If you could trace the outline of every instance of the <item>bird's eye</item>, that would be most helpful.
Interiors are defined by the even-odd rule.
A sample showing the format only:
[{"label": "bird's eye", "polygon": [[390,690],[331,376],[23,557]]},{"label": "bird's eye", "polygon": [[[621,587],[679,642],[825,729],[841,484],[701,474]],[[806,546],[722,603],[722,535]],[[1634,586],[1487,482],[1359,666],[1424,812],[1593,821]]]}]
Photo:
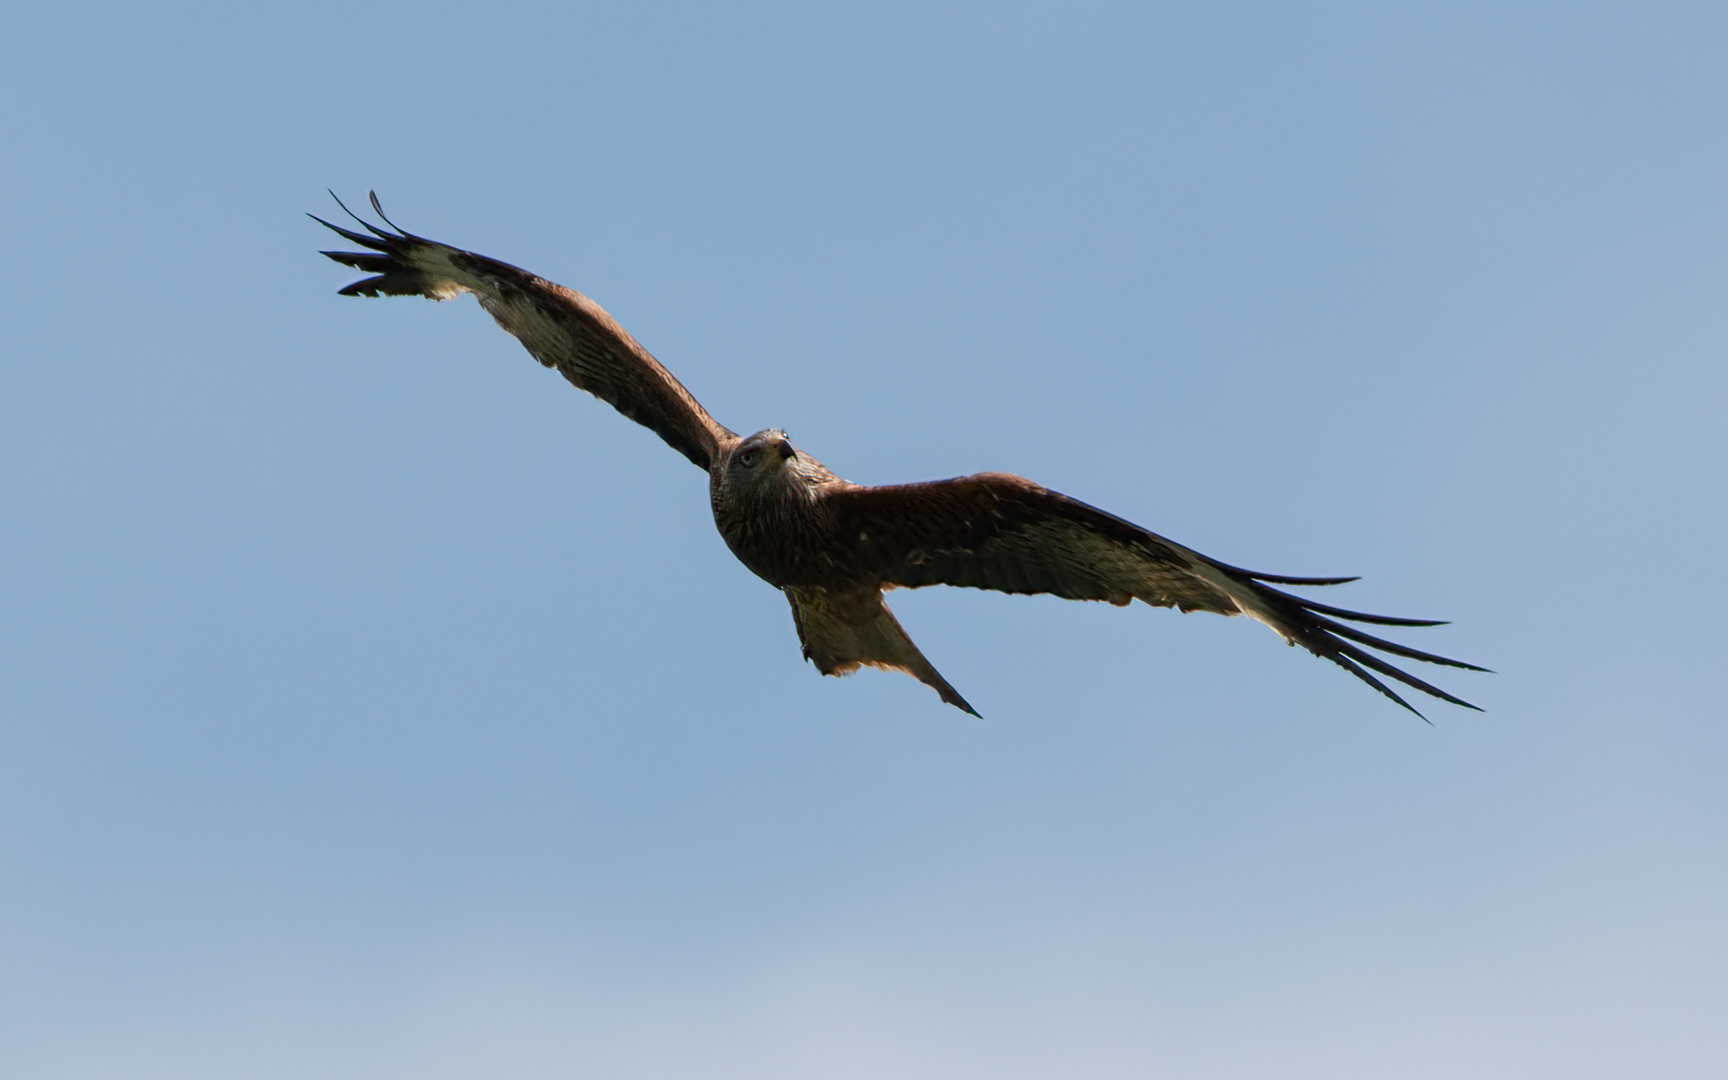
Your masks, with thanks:
[{"label": "bird's eye", "polygon": [[760,451],[756,449],[743,450],[738,459],[740,464],[747,468],[753,467],[760,458]]}]

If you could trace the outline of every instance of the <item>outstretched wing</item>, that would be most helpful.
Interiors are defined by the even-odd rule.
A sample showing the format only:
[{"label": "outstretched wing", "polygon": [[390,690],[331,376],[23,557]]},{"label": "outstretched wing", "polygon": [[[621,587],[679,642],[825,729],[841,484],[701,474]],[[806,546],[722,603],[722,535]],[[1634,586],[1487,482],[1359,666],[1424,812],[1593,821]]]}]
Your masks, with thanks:
[{"label": "outstretched wing", "polygon": [[1287,640],[1336,663],[1414,713],[1418,711],[1373,674],[1377,673],[1456,705],[1476,707],[1401,670],[1362,647],[1420,661],[1480,671],[1485,669],[1380,639],[1339,621],[1401,626],[1433,626],[1439,622],[1371,615],[1322,605],[1273,588],[1268,584],[1337,585],[1355,578],[1299,578],[1258,573],[1220,563],[1104,511],[1010,474],[982,474],[932,483],[835,489],[822,499],[836,537],[849,547],[856,567],[884,584],[913,587],[941,584],[1017,593],[1048,593],[1075,600],[1102,600],[1123,606],[1135,598],[1152,605],[1230,615],[1245,614],[1268,625]]},{"label": "outstretched wing", "polygon": [[[571,383],[609,403],[627,417],[647,427],[704,470],[709,468],[719,446],[737,436],[711,418],[686,388],[591,298],[513,266],[404,232],[378,228],[356,217],[367,233],[351,231],[309,215],[367,252],[322,252],[331,259],[375,275],[341,288],[341,295],[418,295],[442,301],[472,291],[483,307],[541,363],[562,373]],[[372,208],[393,228],[374,193],[371,197]]]}]

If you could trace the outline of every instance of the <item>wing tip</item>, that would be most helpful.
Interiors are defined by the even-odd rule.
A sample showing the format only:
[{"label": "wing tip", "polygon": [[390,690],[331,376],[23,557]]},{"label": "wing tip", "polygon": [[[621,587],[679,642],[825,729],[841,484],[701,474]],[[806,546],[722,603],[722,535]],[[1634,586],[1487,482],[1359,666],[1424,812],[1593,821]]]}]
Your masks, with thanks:
[{"label": "wing tip", "polygon": [[1481,713],[1483,709],[1391,664],[1380,657],[1364,651],[1364,647],[1411,660],[1489,674],[1489,669],[1380,638],[1333,619],[1383,625],[1419,627],[1446,625],[1443,620],[1421,620],[1375,615],[1331,607],[1277,590],[1264,583],[1268,578],[1258,575],[1246,582],[1260,600],[1260,611],[1255,613],[1293,644],[1300,644],[1316,656],[1332,661],[1426,722],[1433,722],[1369,670],[1440,700]]},{"label": "wing tip", "polygon": [[369,252],[320,251],[323,255],[337,262],[375,275],[351,283],[337,291],[338,295],[371,297],[416,295],[436,300],[446,299],[458,292],[438,278],[414,265],[408,257],[415,246],[431,243],[396,227],[385,215],[375,192],[369,194],[374,209],[394,233],[379,228],[354,214],[332,190],[331,196],[344,211],[368,232],[363,233],[339,226],[309,212],[308,217],[355,244],[367,248]]}]

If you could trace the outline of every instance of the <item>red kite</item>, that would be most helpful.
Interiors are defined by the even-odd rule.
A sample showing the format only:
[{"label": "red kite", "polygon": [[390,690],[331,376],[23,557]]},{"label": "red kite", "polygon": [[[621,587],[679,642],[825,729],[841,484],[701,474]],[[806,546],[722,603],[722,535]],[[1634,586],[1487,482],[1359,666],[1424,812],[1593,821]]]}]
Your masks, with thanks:
[{"label": "red kite", "polygon": [[365,234],[315,219],[367,251],[322,254],[373,275],[339,290],[343,296],[417,295],[443,301],[468,292],[541,363],[651,430],[709,475],[712,511],[720,534],[743,565],[787,595],[805,657],[824,675],[844,675],[863,665],[906,672],[935,690],[945,702],[978,715],[923,656],[884,604],[884,589],[940,584],[1126,605],[1135,598],[1150,605],[1257,618],[1287,640],[1335,663],[1414,713],[1374,672],[1457,706],[1477,708],[1364,650],[1470,670],[1487,670],[1381,639],[1340,621],[1408,627],[1440,625],[1435,621],[1378,616],[1331,607],[1275,589],[1270,585],[1325,586],[1357,580],[1350,577],[1308,578],[1252,572],[1211,559],[1116,516],[1020,477],[997,472],[917,484],[865,487],[842,480],[774,428],[742,438],[713,419],[687,389],[592,299],[513,266],[407,233],[388,221],[374,193],[371,206],[394,233],[356,218]]}]

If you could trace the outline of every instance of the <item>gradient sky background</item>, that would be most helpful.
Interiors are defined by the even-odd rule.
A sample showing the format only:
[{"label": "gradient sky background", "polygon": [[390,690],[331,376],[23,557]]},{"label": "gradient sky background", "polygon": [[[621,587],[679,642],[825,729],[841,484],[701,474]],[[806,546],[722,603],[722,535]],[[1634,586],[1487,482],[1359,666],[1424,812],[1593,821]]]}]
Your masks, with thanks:
[{"label": "gradient sky background", "polygon": [[[1728,543],[1728,9],[1718,3],[1196,4],[476,5],[17,5],[0,42],[5,317],[0,330],[0,1073],[16,1078],[729,1077],[1720,1077],[1728,1068],[1728,811],[1721,566]],[[822,679],[801,658],[785,602],[735,562],[711,527],[704,476],[652,436],[537,366],[473,305],[337,298],[353,274],[320,258],[331,187],[357,207],[374,186],[402,226],[516,263],[595,296],[733,429],[780,426],[843,476],[871,484],[1014,470],[1240,566],[1366,577],[1325,600],[1456,623],[1403,639],[1498,669],[1494,677],[1432,669],[1485,715],[1432,703],[1430,727],[1248,621],[942,589],[894,595],[898,616],[983,722],[901,675]]]}]

